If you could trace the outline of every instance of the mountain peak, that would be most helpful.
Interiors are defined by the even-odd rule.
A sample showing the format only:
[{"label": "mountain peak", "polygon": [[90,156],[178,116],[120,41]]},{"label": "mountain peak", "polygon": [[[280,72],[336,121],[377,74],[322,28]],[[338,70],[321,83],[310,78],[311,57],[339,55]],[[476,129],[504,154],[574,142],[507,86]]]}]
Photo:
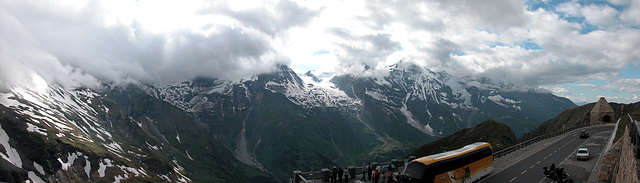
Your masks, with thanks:
[{"label": "mountain peak", "polygon": [[274,92],[283,93],[300,90],[304,90],[305,86],[305,82],[289,67],[285,65],[280,65],[278,69],[271,73],[263,74],[258,76],[257,82],[264,84],[266,88]]},{"label": "mountain peak", "polygon": [[306,76],[307,76],[311,78],[313,82],[322,82],[322,80],[317,77],[317,76],[313,74],[311,70],[309,71],[308,71],[303,75]]}]

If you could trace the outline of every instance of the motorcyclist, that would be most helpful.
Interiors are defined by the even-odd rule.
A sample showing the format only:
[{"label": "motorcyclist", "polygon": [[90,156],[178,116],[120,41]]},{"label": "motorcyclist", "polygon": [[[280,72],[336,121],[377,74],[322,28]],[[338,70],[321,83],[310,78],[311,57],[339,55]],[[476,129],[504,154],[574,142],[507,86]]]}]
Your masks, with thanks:
[{"label": "motorcyclist", "polygon": [[574,182],[569,178],[569,175],[563,170],[565,169],[561,167],[557,167],[557,169],[553,163],[551,167],[554,169],[549,169],[545,166],[543,167],[544,173],[544,175],[548,178],[549,178],[556,182],[566,183],[570,183]]},{"label": "motorcyclist", "polygon": [[561,181],[564,177],[564,168],[558,168],[555,173],[556,175],[556,179],[557,177],[558,181]]}]

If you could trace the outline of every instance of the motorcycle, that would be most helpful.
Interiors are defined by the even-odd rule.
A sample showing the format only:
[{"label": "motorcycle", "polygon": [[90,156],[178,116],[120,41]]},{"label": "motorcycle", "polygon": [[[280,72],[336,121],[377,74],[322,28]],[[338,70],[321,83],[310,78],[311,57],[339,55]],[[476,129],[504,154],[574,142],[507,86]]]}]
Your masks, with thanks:
[{"label": "motorcycle", "polygon": [[548,178],[552,180],[552,182],[557,183],[573,183],[573,180],[570,178],[568,173],[564,171],[564,168],[559,167],[557,168],[548,170],[546,166],[542,168],[544,169],[544,170],[543,174]]}]

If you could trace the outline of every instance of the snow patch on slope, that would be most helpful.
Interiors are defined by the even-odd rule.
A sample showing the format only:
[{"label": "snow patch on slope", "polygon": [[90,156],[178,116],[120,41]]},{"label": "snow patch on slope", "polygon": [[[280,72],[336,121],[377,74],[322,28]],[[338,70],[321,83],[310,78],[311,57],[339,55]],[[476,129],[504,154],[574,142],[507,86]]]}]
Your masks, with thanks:
[{"label": "snow patch on slope", "polygon": [[[436,136],[433,131],[429,124],[424,125],[424,126],[420,124],[420,122],[414,118],[412,113],[409,111],[405,101],[403,106],[400,110],[400,111],[407,119],[407,123],[413,127],[427,134],[432,136]],[[409,100],[407,99],[411,96],[409,95],[408,95],[405,100]]]},{"label": "snow patch on slope", "polygon": [[0,152],[0,156],[7,161],[15,166],[19,168],[22,168],[22,162],[19,154],[16,149],[12,148],[9,143],[9,137],[7,133],[4,130],[0,124],[0,145],[4,146],[4,151],[7,154]]},{"label": "snow patch on slope", "polygon": [[28,175],[29,179],[35,183],[45,183],[45,181],[44,181],[39,177],[34,173],[36,172],[30,171],[29,170]]},{"label": "snow patch on slope", "polygon": [[69,167],[71,167],[74,163],[78,156],[82,156],[82,153],[78,152],[70,154],[67,157],[67,162],[63,162],[63,160],[59,158],[57,160],[61,163],[62,167],[63,170],[68,171]]},{"label": "snow patch on slope", "polygon": [[501,106],[507,108],[512,108],[517,110],[521,110],[521,107],[516,104],[518,104],[522,102],[520,101],[516,101],[512,99],[505,98],[500,95],[495,95],[487,97],[488,99]]},{"label": "snow patch on slope", "polygon": [[377,91],[371,91],[367,90],[366,92],[365,90],[365,95],[366,94],[379,101],[386,102],[390,102],[390,101],[386,96],[381,93]]},{"label": "snow patch on slope", "polygon": [[43,167],[35,162],[33,162],[33,165],[38,172],[43,175],[45,175],[45,171],[44,171]]},{"label": "snow patch on slope", "polygon": [[[97,141],[103,144],[114,144],[111,140],[112,136],[102,125],[97,117],[99,112],[96,109],[109,109],[107,107],[96,103],[99,106],[95,109],[91,105],[92,101],[100,95],[88,89],[74,90],[68,90],[56,85],[50,85],[45,88],[38,90],[14,86],[10,88],[11,93],[1,93],[0,102],[1,104],[13,109],[26,118],[28,131],[46,135],[46,131],[39,126],[52,128],[57,137],[62,138],[69,138],[70,141],[80,143],[79,141],[92,142]],[[113,148],[110,150],[121,150],[121,148]],[[114,153],[118,155],[119,151]]]},{"label": "snow patch on slope", "polygon": [[[308,108],[313,107],[346,107],[349,109],[355,109],[361,106],[361,101],[350,97],[343,91],[338,89],[330,80],[335,75],[328,75],[326,73],[322,80],[318,81],[309,76],[300,75],[298,76],[303,82],[300,87],[288,87],[285,95],[293,102],[297,104]],[[305,86],[304,83],[308,83]]]},{"label": "snow patch on slope", "polygon": [[[197,111],[197,107],[204,102],[207,102],[207,97],[199,98],[199,95],[204,94],[208,95],[215,94],[228,96],[232,94],[234,86],[242,83],[238,82],[233,82],[225,80],[213,80],[212,86],[201,86],[197,85],[192,81],[185,81],[177,83],[171,83],[160,85],[142,85],[141,88],[148,94],[171,104],[185,111],[190,112]],[[196,96],[190,99],[185,98],[185,96]]]},{"label": "snow patch on slope", "polygon": [[45,136],[47,135],[46,130],[38,127],[33,124],[29,123],[25,123],[27,124],[27,130],[30,132],[35,132]]}]

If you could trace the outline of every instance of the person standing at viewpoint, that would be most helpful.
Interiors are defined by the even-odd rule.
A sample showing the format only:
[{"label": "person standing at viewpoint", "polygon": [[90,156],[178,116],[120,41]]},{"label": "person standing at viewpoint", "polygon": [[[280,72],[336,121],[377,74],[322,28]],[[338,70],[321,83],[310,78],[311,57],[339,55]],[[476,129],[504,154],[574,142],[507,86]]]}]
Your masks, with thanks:
[{"label": "person standing at viewpoint", "polygon": [[370,161],[367,167],[367,174],[368,180],[371,180],[372,176],[371,178],[372,170],[371,164]]}]

